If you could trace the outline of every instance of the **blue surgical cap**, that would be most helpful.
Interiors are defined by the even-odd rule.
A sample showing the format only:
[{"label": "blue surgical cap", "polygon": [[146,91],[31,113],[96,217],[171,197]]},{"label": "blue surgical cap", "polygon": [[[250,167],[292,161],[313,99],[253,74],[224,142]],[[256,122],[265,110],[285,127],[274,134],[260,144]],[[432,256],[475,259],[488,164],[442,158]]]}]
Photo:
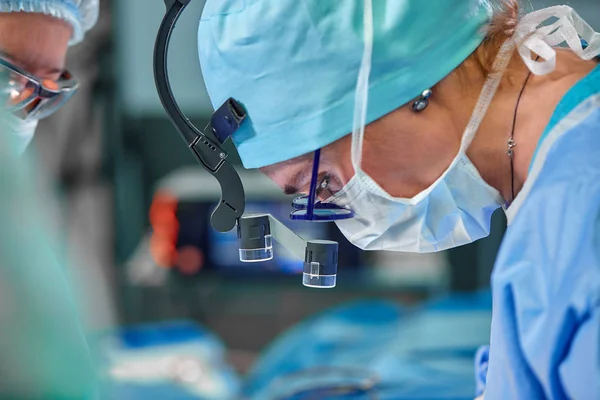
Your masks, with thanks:
[{"label": "blue surgical cap", "polygon": [[[207,0],[199,27],[199,53],[203,74],[213,106],[217,108],[230,96],[244,104],[250,118],[235,134],[233,138],[245,168],[258,168],[291,159],[323,147],[352,132],[356,84],[364,49],[363,30],[363,0]],[[374,37],[367,117],[368,124],[397,109],[440,81],[464,61],[482,43],[491,12],[488,0],[373,0]]]}]

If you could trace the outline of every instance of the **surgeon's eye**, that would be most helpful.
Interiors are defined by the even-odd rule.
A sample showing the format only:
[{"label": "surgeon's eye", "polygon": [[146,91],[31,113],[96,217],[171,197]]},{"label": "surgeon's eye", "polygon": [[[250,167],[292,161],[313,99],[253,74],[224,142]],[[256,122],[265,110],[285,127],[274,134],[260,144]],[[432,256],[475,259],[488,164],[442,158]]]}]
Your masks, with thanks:
[{"label": "surgeon's eye", "polygon": [[339,190],[337,180],[329,174],[324,174],[319,181],[317,188],[317,194],[318,198],[322,201],[327,199],[334,195]]},{"label": "surgeon's eye", "polygon": [[[315,186],[317,199],[321,201],[328,199],[340,190],[342,186],[339,179],[329,173],[321,172],[317,177],[317,181]],[[304,181],[304,184],[297,186],[293,184],[285,186],[284,193],[288,195],[301,195],[308,196],[310,192],[312,182],[309,180],[308,182]]]}]

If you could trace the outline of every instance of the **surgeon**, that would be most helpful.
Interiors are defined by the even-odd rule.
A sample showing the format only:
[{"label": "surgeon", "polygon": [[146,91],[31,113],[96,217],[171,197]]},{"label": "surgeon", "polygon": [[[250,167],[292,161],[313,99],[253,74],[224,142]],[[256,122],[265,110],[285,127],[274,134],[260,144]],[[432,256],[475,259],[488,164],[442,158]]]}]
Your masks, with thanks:
[{"label": "surgeon", "polygon": [[0,0],[0,78],[2,101],[10,116],[4,120],[2,130],[17,137],[16,144],[19,152],[23,152],[33,137],[38,121],[52,114],[62,107],[77,91],[77,80],[64,68],[68,46],[77,44],[83,39],[85,32],[94,25],[98,17],[98,0]]},{"label": "surgeon", "polygon": [[[342,1],[304,0],[208,0],[199,25],[199,55],[208,91],[215,108],[232,96],[244,105],[250,118],[233,137],[245,168],[259,168],[288,194],[317,190],[323,204],[333,204],[353,211],[355,217],[335,222],[347,238],[360,249],[417,252],[435,252],[470,243],[489,234],[491,213],[502,206],[510,222],[492,277],[494,307],[490,350],[481,352],[480,393],[487,399],[600,399],[600,68],[596,57],[600,52],[600,36],[571,7],[549,7],[520,17],[518,1],[457,0],[453,1],[348,0]],[[318,161],[318,179],[311,180],[311,170]]]}]

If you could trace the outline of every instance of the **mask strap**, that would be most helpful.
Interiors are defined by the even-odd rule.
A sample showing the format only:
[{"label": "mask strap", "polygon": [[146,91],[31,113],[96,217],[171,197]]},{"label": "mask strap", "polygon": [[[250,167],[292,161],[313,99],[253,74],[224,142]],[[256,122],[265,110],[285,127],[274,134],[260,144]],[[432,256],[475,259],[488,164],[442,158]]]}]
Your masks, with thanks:
[{"label": "mask strap", "polygon": [[373,42],[373,17],[372,0],[364,0],[364,50],[357,83],[355,98],[354,116],[352,136],[351,159],[356,175],[361,171],[362,151],[367,115],[369,88],[369,80],[371,69]]},{"label": "mask strap", "polygon": [[[576,54],[584,60],[591,60],[600,54],[600,35],[569,6],[555,6],[536,11],[524,16],[518,25],[513,39],[518,45],[518,51],[524,62],[534,75],[545,75],[554,71],[556,64],[556,52],[554,47],[564,43]],[[558,19],[550,25],[540,26],[545,22],[553,18]],[[532,52],[540,56],[541,60],[533,60]],[[587,47],[583,48],[581,39],[585,40]]]}]

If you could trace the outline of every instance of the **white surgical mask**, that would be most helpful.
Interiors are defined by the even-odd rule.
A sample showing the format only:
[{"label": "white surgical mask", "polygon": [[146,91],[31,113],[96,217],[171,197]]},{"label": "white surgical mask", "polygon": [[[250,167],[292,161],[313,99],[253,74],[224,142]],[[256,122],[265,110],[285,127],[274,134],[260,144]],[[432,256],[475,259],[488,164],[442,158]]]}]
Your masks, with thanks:
[{"label": "white surgical mask", "polygon": [[[351,243],[364,250],[382,250],[426,253],[443,250],[470,243],[490,234],[491,214],[504,203],[498,191],[484,181],[466,153],[481,123],[502,79],[502,75],[509,63],[517,43],[519,52],[533,73],[540,75],[554,70],[555,51],[550,47],[565,42],[584,58],[600,45],[600,40],[571,8],[563,6],[542,10],[526,16],[520,25],[514,40],[509,40],[500,51],[494,65],[495,74],[490,75],[483,88],[472,116],[463,135],[459,152],[445,172],[429,187],[412,198],[397,198],[390,195],[361,169],[361,161],[367,108],[373,37],[372,0],[365,0],[365,48],[357,85],[352,138],[352,161],[356,174],[346,186],[329,201],[349,207],[355,212],[355,218],[336,222],[337,226]],[[560,18],[551,27],[538,29],[538,25],[552,17]],[[531,61],[531,50],[541,55],[546,61]],[[591,45],[583,51],[577,32]],[[536,33],[525,39],[532,32]]]},{"label": "white surgical mask", "polygon": [[30,143],[33,137],[39,121],[34,119],[28,120],[24,120],[10,113],[3,113],[0,119],[0,134],[9,136],[1,142],[6,143],[11,143],[15,148],[18,154],[22,154]]}]

